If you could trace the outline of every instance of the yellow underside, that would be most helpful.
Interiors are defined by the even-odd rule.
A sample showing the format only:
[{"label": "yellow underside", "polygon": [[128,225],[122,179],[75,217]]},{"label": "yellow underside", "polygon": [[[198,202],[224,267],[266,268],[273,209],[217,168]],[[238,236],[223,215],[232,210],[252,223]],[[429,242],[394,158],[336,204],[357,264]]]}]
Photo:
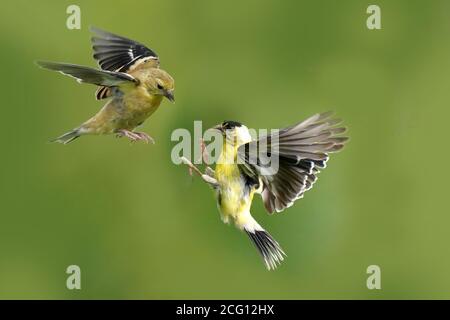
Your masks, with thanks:
[{"label": "yellow underside", "polygon": [[237,152],[237,148],[229,145],[224,147],[222,153],[215,168],[215,177],[220,186],[220,201],[218,205],[220,211],[224,222],[228,223],[231,218],[240,229],[246,224],[250,217],[250,208],[255,190],[245,193],[245,184],[235,160]]},{"label": "yellow underside", "polygon": [[162,96],[158,96],[150,95],[144,87],[138,86],[139,87],[127,88],[121,88],[124,92],[122,99],[113,99],[107,102],[105,106],[93,117],[84,123],[82,126],[85,134],[109,134],[114,133],[121,129],[132,130],[141,124],[157,110],[163,98]]}]

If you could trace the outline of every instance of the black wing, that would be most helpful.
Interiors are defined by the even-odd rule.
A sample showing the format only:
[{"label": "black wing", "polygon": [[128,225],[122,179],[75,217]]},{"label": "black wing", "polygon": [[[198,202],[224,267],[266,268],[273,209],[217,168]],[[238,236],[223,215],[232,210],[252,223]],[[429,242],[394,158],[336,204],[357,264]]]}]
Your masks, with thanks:
[{"label": "black wing", "polygon": [[160,62],[156,53],[139,42],[111,33],[91,26],[90,30],[97,35],[92,37],[93,50],[94,52],[93,57],[97,60],[100,67],[104,70],[126,72],[134,65],[142,62],[146,58],[155,60],[156,65]]},{"label": "black wing", "polygon": [[[295,200],[302,198],[304,193],[312,187],[321,169],[325,168],[329,153],[341,150],[348,138],[339,135],[347,130],[343,127],[336,127],[342,121],[331,118],[332,112],[317,114],[296,125],[280,130],[277,136],[273,135],[267,136],[243,145],[239,147],[238,152],[239,167],[242,173],[248,177],[249,181],[259,181],[263,182],[262,197],[266,210],[270,213],[279,212],[292,205]],[[278,159],[278,167],[272,168],[268,163],[269,157]]]}]

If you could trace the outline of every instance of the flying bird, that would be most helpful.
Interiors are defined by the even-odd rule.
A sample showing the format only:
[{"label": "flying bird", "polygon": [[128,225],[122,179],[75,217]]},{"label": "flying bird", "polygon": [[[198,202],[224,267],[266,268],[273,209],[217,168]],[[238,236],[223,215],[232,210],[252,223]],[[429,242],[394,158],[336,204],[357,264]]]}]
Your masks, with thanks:
[{"label": "flying bird", "polygon": [[[185,157],[181,157],[181,162],[187,165],[215,190],[218,206],[223,222],[228,223],[233,221],[237,228],[244,231],[249,237],[260,253],[268,270],[275,269],[284,259],[285,253],[279,244],[253,217],[250,212],[254,194],[260,194],[266,210],[271,214],[275,212],[280,212],[291,206],[298,199],[302,198],[305,192],[311,189],[317,178],[318,173],[324,169],[329,158],[329,154],[341,150],[348,138],[340,135],[346,131],[345,127],[339,126],[341,120],[332,117],[332,113],[328,112],[315,115],[295,125],[279,130],[258,139],[252,139],[248,127],[236,121],[226,121],[212,129],[220,131],[223,141],[222,149],[216,162],[215,169],[207,167],[204,173]],[[272,162],[268,161],[268,156],[272,157]],[[273,165],[275,156],[277,165]]]},{"label": "flying bird", "polygon": [[97,85],[96,100],[109,99],[97,114],[76,128],[53,140],[61,143],[66,144],[83,135],[94,135],[115,134],[119,137],[126,137],[133,141],[141,140],[147,142],[154,142],[153,138],[143,132],[135,132],[135,128],[139,126],[158,109],[164,97],[174,103],[174,80],[168,73],[159,67],[160,63],[158,55],[152,50],[138,42],[91,26],[90,30],[95,34],[92,38],[93,58],[98,61],[99,69],[67,63],[40,61],[36,62],[40,67],[58,72],[73,77],[80,83],[87,83]]}]

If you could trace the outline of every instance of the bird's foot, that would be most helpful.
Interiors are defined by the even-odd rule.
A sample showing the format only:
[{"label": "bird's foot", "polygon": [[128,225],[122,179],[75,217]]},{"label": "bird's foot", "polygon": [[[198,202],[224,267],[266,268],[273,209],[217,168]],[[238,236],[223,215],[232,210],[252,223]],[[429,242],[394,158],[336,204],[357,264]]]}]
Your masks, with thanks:
[{"label": "bird's foot", "polygon": [[149,135],[147,133],[141,132],[132,132],[135,134],[139,136],[141,140],[145,141],[146,143],[150,143],[155,144],[155,140]]},{"label": "bird's foot", "polygon": [[140,136],[136,135],[134,132],[127,130],[123,129],[118,131],[117,130],[117,135],[115,135],[119,138],[124,137],[128,138],[132,141],[134,142],[135,141],[141,140]]},{"label": "bird's foot", "polygon": [[200,139],[200,147],[201,155],[197,161],[198,162],[200,163],[203,160],[204,163],[208,163],[209,161],[209,156],[207,152],[206,151],[206,145],[203,139]]},{"label": "bird's foot", "polygon": [[141,132],[135,132],[123,129],[117,132],[117,137],[125,137],[129,138],[132,142],[143,141],[144,141],[147,143],[151,142],[152,143],[154,144],[154,140],[152,137],[145,133]]},{"label": "bird's foot", "polygon": [[183,164],[187,165],[190,176],[192,176],[194,171],[199,175],[201,176],[202,174],[200,170],[190,161],[186,158],[185,157],[181,157],[180,159]]},{"label": "bird's foot", "polygon": [[181,163],[187,165],[189,169],[190,174],[196,173],[199,176],[212,187],[215,188],[219,187],[219,183],[218,182],[210,172],[215,173],[212,169],[208,167],[209,171],[208,169],[205,173],[203,173],[190,161],[186,158],[185,157],[181,157],[180,159]]}]

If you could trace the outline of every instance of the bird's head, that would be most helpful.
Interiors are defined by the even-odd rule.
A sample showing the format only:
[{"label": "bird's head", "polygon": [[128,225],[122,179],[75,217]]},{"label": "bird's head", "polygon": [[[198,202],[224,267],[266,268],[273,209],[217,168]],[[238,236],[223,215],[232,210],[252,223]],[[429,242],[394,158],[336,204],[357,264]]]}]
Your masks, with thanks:
[{"label": "bird's head", "polygon": [[174,80],[168,73],[163,70],[154,68],[152,71],[152,73],[149,77],[147,83],[148,90],[150,94],[155,95],[163,96],[172,102],[176,101],[175,100],[174,93]]},{"label": "bird's head", "polygon": [[226,139],[227,143],[234,144],[232,145],[238,146],[250,142],[252,138],[248,129],[246,126],[236,121],[225,121],[220,124],[212,128],[221,132],[222,136]]}]

